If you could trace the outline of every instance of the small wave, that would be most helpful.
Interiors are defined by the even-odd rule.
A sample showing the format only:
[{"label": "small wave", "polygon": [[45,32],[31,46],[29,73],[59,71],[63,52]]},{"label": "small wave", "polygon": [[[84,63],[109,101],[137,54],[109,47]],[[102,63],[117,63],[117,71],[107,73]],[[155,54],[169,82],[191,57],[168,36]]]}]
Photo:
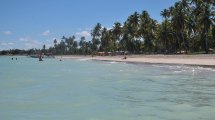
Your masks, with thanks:
[{"label": "small wave", "polygon": [[167,68],[173,70],[177,69],[181,69],[182,67],[183,66],[170,65],[153,65],[154,67],[163,68]]},{"label": "small wave", "polygon": [[174,73],[180,73],[184,71],[182,71],[174,71]]},{"label": "small wave", "polygon": [[107,62],[107,63],[112,64],[118,63],[119,62],[112,61],[111,62]]},{"label": "small wave", "polygon": [[89,59],[76,59],[79,61],[87,61],[91,59]]},{"label": "small wave", "polygon": [[185,65],[151,65],[154,67],[162,68],[166,68],[171,70],[175,73],[188,72],[199,72],[206,71],[210,71],[214,72],[215,70],[214,68],[210,68],[198,66],[191,66],[187,65],[189,66]]},{"label": "small wave", "polygon": [[154,67],[159,67],[161,68],[166,67],[170,67],[166,65],[151,65]]},{"label": "small wave", "polygon": [[185,71],[198,72],[205,71],[215,71],[215,69],[213,68],[208,68],[197,66],[177,66],[177,67],[173,69],[176,71],[180,70]]},{"label": "small wave", "polygon": [[215,69],[211,68],[199,67],[197,67],[198,70],[207,71],[215,71]]}]

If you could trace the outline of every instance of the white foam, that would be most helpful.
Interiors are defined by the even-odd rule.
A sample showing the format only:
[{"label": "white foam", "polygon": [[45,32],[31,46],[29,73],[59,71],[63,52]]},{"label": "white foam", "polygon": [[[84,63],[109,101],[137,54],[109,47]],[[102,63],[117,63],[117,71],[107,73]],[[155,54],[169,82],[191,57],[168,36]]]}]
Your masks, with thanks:
[{"label": "white foam", "polygon": [[109,62],[107,63],[114,64],[118,62],[113,61],[111,62]]},{"label": "white foam", "polygon": [[169,67],[165,65],[153,65],[151,66],[157,67],[161,67],[161,68],[165,67]]},{"label": "white foam", "polygon": [[184,71],[182,71],[174,71],[174,73],[180,73]]},{"label": "white foam", "polygon": [[79,61],[87,61],[91,59],[89,59],[76,59]]}]

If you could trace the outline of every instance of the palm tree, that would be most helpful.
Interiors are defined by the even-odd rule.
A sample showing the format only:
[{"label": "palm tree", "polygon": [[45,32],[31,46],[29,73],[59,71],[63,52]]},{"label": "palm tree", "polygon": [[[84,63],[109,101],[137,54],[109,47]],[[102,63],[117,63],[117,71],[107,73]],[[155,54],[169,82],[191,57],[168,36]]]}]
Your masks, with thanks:
[{"label": "palm tree", "polygon": [[64,40],[66,45],[66,53],[68,53],[70,46],[70,44],[69,39],[64,36],[63,35],[62,40]]},{"label": "palm tree", "polygon": [[163,41],[163,44],[165,51],[166,54],[168,51],[168,47],[167,36],[168,38],[167,34],[168,36],[167,30],[167,26],[168,18],[170,17],[170,13],[169,10],[165,9],[162,11],[161,11],[160,15],[164,18],[165,18],[164,22],[164,26],[161,33],[162,36],[161,37]]},{"label": "palm tree", "polygon": [[134,14],[130,15],[125,23],[127,24],[126,27],[128,31],[129,36],[130,34],[129,40],[130,38],[130,44],[129,42],[130,46],[129,44],[131,51],[131,52],[135,53],[136,52],[135,48],[136,46],[134,44],[135,42],[139,37],[138,33],[139,29],[138,31],[139,27],[139,23],[140,19],[139,20],[139,15],[136,11]]},{"label": "palm tree", "polygon": [[100,38],[101,40],[101,31],[102,27],[100,23],[97,23],[93,30],[92,29],[91,35],[92,37],[93,51],[97,51],[100,45],[100,40],[101,42]]},{"label": "palm tree", "polygon": [[205,2],[201,5],[203,11],[199,14],[199,19],[200,17],[199,22],[200,23],[202,30],[202,37],[204,40],[204,48],[206,53],[210,52],[209,51],[208,42],[208,37],[209,31],[211,26],[214,25],[214,18],[211,17],[214,16],[212,12],[212,7],[209,3]]},{"label": "palm tree", "polygon": [[72,46],[73,52],[73,54],[77,54],[78,50],[77,52],[78,45],[78,42],[76,41],[74,41]]},{"label": "palm tree", "polygon": [[79,45],[80,47],[80,53],[78,54],[86,54],[86,44],[85,37],[83,35],[80,39]]},{"label": "palm tree", "polygon": [[139,18],[139,14],[136,12],[135,11],[133,15],[132,13],[132,15],[128,17],[127,22],[127,23],[129,27],[129,31],[131,35],[134,39],[138,37],[138,33],[139,23],[140,19]]},{"label": "palm tree", "polygon": [[193,42],[191,44],[192,48],[192,52],[194,52],[195,47],[195,43],[194,42],[196,34],[197,28],[195,27],[197,27],[195,19],[196,19],[195,14],[194,16],[191,12],[188,18],[188,21],[186,25],[188,33],[188,36],[190,40],[188,41]]},{"label": "palm tree", "polygon": [[64,41],[62,39],[59,45],[59,50],[60,54],[65,54],[66,50],[66,45]]},{"label": "palm tree", "polygon": [[156,28],[157,24],[156,26],[156,21],[151,18],[150,17],[150,16],[147,11],[143,11],[141,15],[140,16],[140,25],[138,34],[144,41],[144,50],[148,52],[151,52],[153,49],[154,36],[154,32]]},{"label": "palm tree", "polygon": [[84,47],[85,41],[85,37],[83,35],[80,39],[79,45],[80,47]]},{"label": "palm tree", "polygon": [[121,23],[117,22],[116,23],[115,22],[112,30],[113,36],[113,38],[114,42],[113,40],[114,45],[116,48],[117,49],[119,48],[117,47],[120,40],[120,39],[122,32],[122,27]]},{"label": "palm tree", "polygon": [[57,41],[58,40],[54,39],[54,50],[53,54],[56,54],[57,52]]},{"label": "palm tree", "polygon": [[45,54],[46,49],[46,45],[44,43],[42,50]]},{"label": "palm tree", "polygon": [[54,44],[56,48],[57,45],[57,41],[58,40],[54,39]]},{"label": "palm tree", "polygon": [[74,50],[73,45],[76,38],[74,35],[73,36],[68,38],[67,43],[68,51],[70,54],[74,53]]},{"label": "palm tree", "polygon": [[170,13],[168,9],[163,9],[165,10],[161,11],[160,15],[164,17],[165,19],[166,22],[168,20],[166,19],[170,17]]},{"label": "palm tree", "polygon": [[109,49],[112,41],[111,40],[109,36],[109,30],[108,32],[107,28],[104,27],[101,34],[102,34],[101,37],[101,42],[100,51],[104,51],[107,52],[111,49]]},{"label": "palm tree", "polygon": [[127,22],[128,21],[124,22],[122,29],[122,37],[120,41],[119,42],[119,48],[122,50],[126,51],[133,52],[133,47],[134,49],[133,45],[133,41],[130,33],[130,27]]},{"label": "palm tree", "polygon": [[176,2],[174,8],[173,10],[172,8],[171,14],[171,18],[173,19],[171,19],[173,26],[176,36],[177,40],[177,44],[180,52],[181,52],[181,45],[186,52],[187,52],[189,47],[187,39],[186,40],[184,36],[186,27],[185,24],[186,26],[188,19],[187,21],[188,17],[187,18],[188,14],[188,10],[190,9],[186,8],[185,9],[186,4],[182,2],[187,2],[185,1],[181,2],[180,0],[180,2]]}]

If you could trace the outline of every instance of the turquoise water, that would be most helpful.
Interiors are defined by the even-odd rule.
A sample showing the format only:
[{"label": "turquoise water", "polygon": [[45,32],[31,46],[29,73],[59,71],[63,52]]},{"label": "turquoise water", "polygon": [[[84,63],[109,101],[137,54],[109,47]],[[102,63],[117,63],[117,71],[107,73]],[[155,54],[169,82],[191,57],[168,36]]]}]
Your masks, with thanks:
[{"label": "turquoise water", "polygon": [[42,62],[39,62],[38,59],[23,57],[18,57],[18,60],[11,60],[11,57],[0,57],[0,119],[3,120],[213,120],[215,116],[215,70],[208,68],[181,66],[159,65],[137,64],[131,64],[110,62],[92,61],[87,61],[83,59],[58,61],[57,59],[46,59]]}]

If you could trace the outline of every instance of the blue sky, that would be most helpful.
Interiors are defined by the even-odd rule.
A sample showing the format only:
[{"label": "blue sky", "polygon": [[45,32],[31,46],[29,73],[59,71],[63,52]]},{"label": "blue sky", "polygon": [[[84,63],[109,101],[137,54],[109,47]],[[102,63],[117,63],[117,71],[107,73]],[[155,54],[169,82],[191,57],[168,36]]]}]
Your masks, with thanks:
[{"label": "blue sky", "polygon": [[48,47],[53,44],[53,39],[59,39],[63,36],[70,36],[75,35],[78,41],[80,36],[84,36],[90,41],[90,31],[98,21],[104,26],[108,28],[112,26],[114,22],[119,22],[123,23],[127,18],[130,15],[136,11],[140,13],[143,10],[147,10],[151,16],[153,18],[159,21],[161,21],[160,11],[173,5],[177,0],[0,0],[0,50],[7,49],[12,49],[16,48],[20,49],[39,48],[44,44]]}]

